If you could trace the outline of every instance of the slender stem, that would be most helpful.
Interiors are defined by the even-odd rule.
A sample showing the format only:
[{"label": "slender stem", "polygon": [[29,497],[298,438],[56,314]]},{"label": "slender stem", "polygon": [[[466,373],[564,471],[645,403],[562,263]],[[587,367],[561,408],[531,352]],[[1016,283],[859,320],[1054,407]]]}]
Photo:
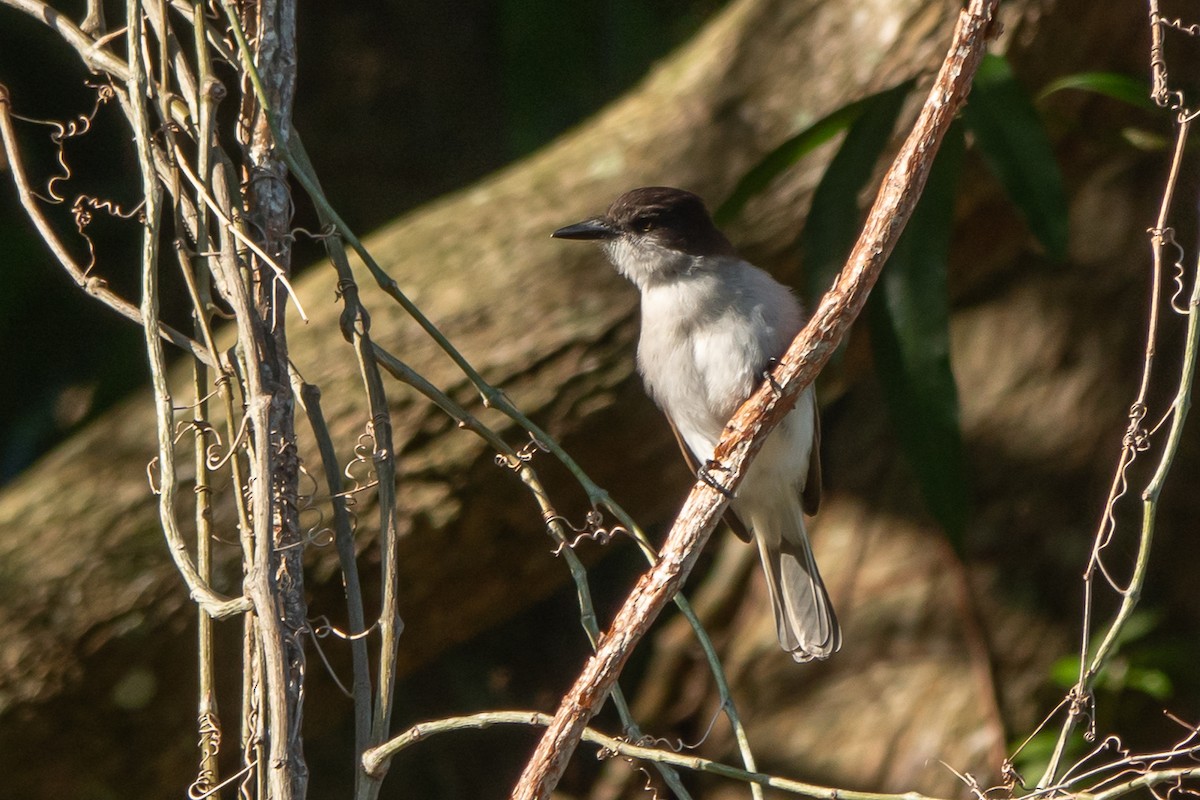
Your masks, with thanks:
[{"label": "slender stem", "polygon": [[98,45],[96,39],[77,26],[64,14],[41,0],[0,0],[2,4],[15,8],[53,29],[65,42],[75,50],[87,66],[95,70],[107,72],[120,82],[130,81],[129,65],[109,50]]},{"label": "slender stem", "polygon": [[[193,123],[198,119],[199,107],[198,80],[171,28],[165,0],[156,0],[145,7],[147,19],[159,44],[158,60],[160,67],[158,95],[164,103],[164,119],[171,119],[169,104],[182,98],[187,108],[187,116]],[[169,78],[175,78],[178,94],[171,90]]]},{"label": "slender stem", "polygon": [[1147,325],[1148,330],[1141,382],[1135,404],[1144,405],[1148,393],[1157,341],[1157,335],[1162,289],[1163,258],[1169,218],[1190,127],[1191,119],[1183,118],[1180,122],[1171,164],[1156,222],[1151,238],[1153,264],[1150,297],[1150,311]]},{"label": "slender stem", "polygon": [[[195,409],[193,425],[193,462],[196,503],[195,513],[197,570],[202,580],[211,584],[212,566],[212,487],[207,466],[207,455],[209,407],[209,372],[203,363],[193,359],[193,394]],[[200,772],[193,789],[201,794],[219,782],[218,760],[220,740],[220,723],[215,684],[215,655],[212,620],[202,609],[198,609],[198,651],[200,746],[201,755]],[[199,339],[207,332],[208,324],[202,304],[193,303],[194,331]],[[191,270],[186,268],[186,260],[180,252],[180,260],[184,266],[185,281],[191,277]],[[196,290],[194,280],[188,280],[189,290]]]},{"label": "slender stem", "polygon": [[[290,283],[292,203],[287,183],[287,167],[278,159],[266,114],[254,93],[243,96],[238,131],[244,148],[243,195],[247,220],[262,251],[268,255],[248,260],[256,352],[247,353],[246,363],[255,361],[254,376],[247,374],[247,403],[254,440],[255,559],[252,573],[255,604],[261,631],[268,693],[270,758],[267,765],[270,800],[302,800],[307,792],[308,773],[301,732],[306,679],[305,638],[308,630],[303,561],[305,540],[300,529],[298,501],[300,465],[295,429],[295,404],[290,381],[286,316]],[[290,124],[296,69],[294,0],[254,0],[240,4],[242,23],[254,32],[254,60],[279,126],[286,130]]]},{"label": "slender stem", "polygon": [[[1182,767],[1169,769],[1147,771],[1124,783],[1118,784],[1106,790],[1089,795],[1083,794],[1075,795],[1081,800],[1114,800],[1137,791],[1151,790],[1156,786],[1168,783],[1177,783],[1183,779],[1194,778],[1200,771],[1197,767]],[[1151,796],[1157,797],[1162,796],[1155,792],[1151,792]]]},{"label": "slender stem", "polygon": [[130,25],[128,33],[130,53],[128,94],[134,126],[135,140],[141,171],[145,202],[142,250],[142,299],[140,311],[146,333],[146,345],[151,371],[151,382],[154,390],[159,450],[159,513],[164,533],[177,568],[187,584],[192,597],[206,613],[221,618],[244,612],[250,607],[247,598],[227,598],[216,592],[201,576],[189,552],[187,544],[179,528],[175,506],[177,482],[174,449],[173,408],[166,376],[166,362],[159,330],[158,267],[158,242],[160,219],[161,188],[156,180],[150,152],[150,136],[144,100],[146,85],[140,62],[137,33],[140,14],[137,2],[130,3]]},{"label": "slender stem", "polygon": [[[200,682],[201,754],[200,774],[193,789],[202,793],[220,784],[219,762],[221,729],[215,682],[215,655],[212,621],[201,611],[198,622],[199,630],[198,638]],[[203,579],[211,581],[212,543],[212,488],[207,461],[207,430],[197,425],[194,432],[194,460],[196,504],[197,565]],[[177,247],[178,259],[193,306],[193,333],[197,339],[204,341],[210,352],[217,352],[212,335],[210,270],[205,256],[199,260],[202,265],[198,279],[182,249]],[[194,112],[197,123],[197,164],[200,175],[208,176],[213,100],[202,91],[196,99]],[[207,367],[198,361],[193,361],[194,380],[193,391],[197,420],[206,426],[210,417],[209,385],[210,377]],[[199,86],[205,86],[210,76],[203,10],[198,6],[193,20],[194,36]],[[210,246],[207,209],[199,206],[196,224],[196,252],[207,253]],[[221,381],[226,393],[228,383]]]},{"label": "slender stem", "polygon": [[378,482],[378,500],[380,515],[382,604],[379,620],[381,634],[379,672],[372,723],[371,738],[373,742],[383,741],[388,736],[395,695],[396,668],[398,638],[404,627],[398,612],[399,542],[396,502],[395,454],[392,439],[392,430],[386,400],[370,341],[361,337],[354,342],[360,371],[368,387],[369,402],[372,413],[371,430],[375,443],[374,459]]},{"label": "slender stem", "polygon": [[[353,677],[352,694],[354,701],[355,725],[355,752],[360,755],[371,744],[372,714],[371,701],[372,691],[367,640],[365,636],[366,626],[361,583],[357,565],[353,526],[346,497],[342,490],[342,475],[333,441],[320,404],[320,391],[318,387],[302,382],[297,374],[292,374],[297,396],[308,417],[321,457],[334,514],[333,523],[336,547],[342,571],[348,614]],[[367,795],[357,780],[355,798],[362,798]]]},{"label": "slender stem", "polygon": [[[0,137],[3,141],[6,157],[21,204],[43,240],[78,287],[124,317],[141,326],[145,325],[144,313],[136,306],[112,291],[102,279],[90,275],[70,253],[40,209],[24,168],[11,116],[11,98],[6,87],[0,84]],[[159,321],[154,329],[160,337],[185,350],[208,366],[216,368],[217,362],[211,351],[194,339]]]},{"label": "slender stem", "polygon": [[[816,785],[749,771],[696,756],[635,744],[603,734],[586,726],[582,732],[582,740],[601,746],[601,757],[614,755],[660,764],[667,764],[692,771],[706,773],[776,789],[819,800],[936,800],[916,792],[893,794],[857,791]],[[500,725],[512,725],[546,727],[553,721],[551,715],[530,711],[492,711],[467,716],[446,718],[417,725],[367,753],[363,761],[369,771],[383,769],[387,761],[406,748],[429,737],[454,731],[485,729]]]},{"label": "slender stem", "polygon": [[[338,276],[338,290],[344,305],[340,326],[344,337],[353,345],[370,412],[370,432],[375,443],[372,458],[377,477],[380,529],[382,605],[378,622],[380,633],[380,656],[373,708],[368,697],[358,694],[359,683],[370,689],[369,676],[364,680],[366,662],[355,662],[356,759],[370,746],[383,741],[389,733],[394,699],[399,636],[404,627],[398,611],[399,573],[399,540],[395,458],[390,411],[380,372],[378,348],[370,338],[370,316],[359,300],[358,290],[348,258],[341,241],[335,237],[326,237],[326,250]],[[361,592],[357,587],[357,569],[353,562],[353,542],[339,535],[339,552],[347,579],[347,592],[352,606],[357,603],[360,618],[362,614]],[[381,778],[358,770],[355,779],[355,797],[361,800],[374,800],[381,790]],[[330,442],[323,454],[329,471],[332,446]],[[319,207],[318,214],[322,227],[329,222]],[[304,162],[302,168],[311,172],[311,164]],[[356,587],[351,591],[351,576]]]},{"label": "slender stem", "polygon": [[[678,752],[640,745],[609,736],[588,727],[583,730],[582,740],[600,746],[599,758],[617,756],[660,764],[669,764],[692,771],[706,773],[785,791],[815,800],[937,800],[917,792],[889,793],[857,791],[796,781],[746,770]],[[1079,800],[1112,800],[1145,789],[1194,777],[1200,772],[1200,768],[1193,765],[1144,771],[1137,769],[1146,764],[1161,764],[1166,760],[1196,756],[1198,747],[1185,744],[1157,753],[1136,753],[1080,775],[1049,789],[1041,789],[1015,796],[1013,800],[1041,800],[1059,794],[1067,794]],[[504,725],[545,727],[553,721],[550,715],[533,711],[491,711],[422,723],[414,726],[365,754],[364,765],[370,771],[384,770],[389,760],[405,749],[436,735],[467,730],[481,730]],[[1079,788],[1088,781],[1097,781],[1088,788]]]},{"label": "slender stem", "polygon": [[1176,394],[1172,404],[1170,429],[1156,470],[1142,494],[1143,510],[1141,534],[1132,577],[1129,584],[1123,592],[1121,605],[1103,640],[1094,653],[1085,676],[1089,686],[1104,667],[1115,651],[1119,635],[1136,607],[1144,585],[1156,520],[1160,495],[1181,443],[1183,430],[1191,405],[1191,396],[1195,376],[1197,353],[1200,340],[1200,263],[1193,278],[1193,291],[1189,301],[1182,369]]},{"label": "slender stem", "polygon": [[1084,579],[1084,621],[1082,625],[1079,676],[1070,693],[1067,713],[1038,786],[1045,787],[1054,783],[1072,735],[1081,721],[1089,717],[1088,708],[1095,681],[1116,652],[1121,634],[1139,602],[1147,571],[1157,516],[1159,495],[1176,455],[1189,408],[1196,364],[1198,336],[1197,303],[1200,298],[1200,263],[1197,269],[1187,313],[1187,327],[1181,372],[1175,397],[1170,408],[1171,426],[1154,474],[1142,494],[1142,522],[1132,575],[1126,587],[1120,591],[1121,603],[1099,644],[1092,650],[1091,616],[1094,577],[1104,550],[1115,531],[1114,505],[1124,493],[1127,469],[1136,456],[1142,439],[1146,436],[1142,424],[1146,414],[1145,405],[1156,348],[1160,299],[1163,289],[1163,250],[1168,241],[1168,223],[1191,120],[1182,115],[1178,120],[1176,144],[1155,228],[1151,230],[1152,252],[1152,271],[1151,300],[1142,377],[1137,397],[1130,413],[1130,426],[1124,438],[1118,464]]}]

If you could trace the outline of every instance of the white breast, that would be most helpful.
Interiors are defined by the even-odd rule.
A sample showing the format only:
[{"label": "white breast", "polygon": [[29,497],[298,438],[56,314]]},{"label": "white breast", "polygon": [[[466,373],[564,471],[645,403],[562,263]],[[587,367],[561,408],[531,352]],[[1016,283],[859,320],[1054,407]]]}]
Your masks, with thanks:
[{"label": "white breast", "polygon": [[648,392],[673,421],[686,445],[701,462],[708,461],[729,417],[760,381],[770,359],[779,356],[800,327],[800,310],[792,294],[762,271],[744,262],[730,260],[718,269],[692,273],[655,285],[642,287],[642,327],[637,360]]}]

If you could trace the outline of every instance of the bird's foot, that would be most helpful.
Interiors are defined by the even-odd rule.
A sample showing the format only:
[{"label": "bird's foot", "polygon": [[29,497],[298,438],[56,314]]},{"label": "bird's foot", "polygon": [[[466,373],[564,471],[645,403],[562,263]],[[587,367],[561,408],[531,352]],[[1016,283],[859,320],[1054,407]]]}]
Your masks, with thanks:
[{"label": "bird's foot", "polygon": [[734,495],[732,490],[727,487],[715,478],[712,473],[717,472],[730,473],[729,469],[713,459],[709,459],[698,469],[698,476],[702,481],[722,494],[728,499],[733,499]]},{"label": "bird's foot", "polygon": [[774,376],[773,371],[779,365],[779,360],[775,358],[769,358],[767,364],[762,374],[763,379],[769,384],[777,400],[783,393],[783,389]]}]

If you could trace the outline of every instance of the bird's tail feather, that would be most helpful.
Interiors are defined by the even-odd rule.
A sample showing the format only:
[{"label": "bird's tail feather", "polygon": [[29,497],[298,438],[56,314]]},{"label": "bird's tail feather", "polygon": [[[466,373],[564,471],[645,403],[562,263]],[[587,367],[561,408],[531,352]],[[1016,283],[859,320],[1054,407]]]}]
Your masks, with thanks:
[{"label": "bird's tail feather", "polygon": [[798,662],[827,658],[840,648],[842,634],[812,553],[800,504],[796,501],[779,504],[764,513],[752,514],[750,519],[765,571],[780,644]]}]

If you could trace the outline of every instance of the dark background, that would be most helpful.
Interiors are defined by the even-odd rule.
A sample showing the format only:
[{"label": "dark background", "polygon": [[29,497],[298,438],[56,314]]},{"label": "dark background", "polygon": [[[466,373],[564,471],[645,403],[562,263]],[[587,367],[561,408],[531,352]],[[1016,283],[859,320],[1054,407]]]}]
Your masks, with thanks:
[{"label": "dark background", "polygon": [[[301,0],[298,13],[299,69],[294,120],[334,207],[362,234],[433,198],[457,189],[533,151],[633,85],[655,61],[697,30],[722,3],[715,0],[604,0],[574,7],[546,0],[474,0],[330,3]],[[5,173],[0,176],[0,357],[7,378],[0,383],[0,486],[133,390],[144,386],[147,376],[142,331],[81,292],[36,236]],[[530,631],[529,619],[571,630],[576,613],[568,593],[540,603],[517,620],[449,653],[447,658],[407,678],[398,691],[397,719],[420,719],[496,705],[551,705],[550,692],[566,688],[534,685],[518,670],[471,657],[494,647],[520,654]],[[70,741],[84,749],[114,736],[148,757],[139,770],[140,792],[180,786],[179,757],[190,759],[187,730],[194,728],[192,679],[158,687],[151,713],[181,736],[165,751],[142,724],[138,687],[99,660],[86,666],[90,685],[116,684],[115,713],[102,714],[64,739],[56,733],[56,718],[79,718],[72,697],[42,707],[34,717],[18,716],[23,740]],[[91,114],[97,93],[86,84],[95,79],[53,32],[22,14],[0,7],[0,82],[8,87],[18,115],[63,122]],[[79,193],[105,198],[127,209],[140,190],[140,179],[123,114],[115,103],[100,108],[87,135],[69,138],[64,152],[73,176],[55,185],[67,202],[43,207],[80,263],[88,263],[87,244],[75,231],[69,208]],[[396,759],[407,785],[442,797],[473,796],[481,786],[508,784],[516,776],[492,772],[519,763],[534,734],[489,736],[487,758],[480,758],[475,736],[451,737]],[[349,784],[350,717],[315,701],[305,709],[314,744],[308,751],[312,797],[334,797]],[[96,213],[89,229],[105,281],[136,304],[139,293],[137,226]],[[123,767],[105,759],[99,746],[86,776],[56,775],[39,755],[29,775],[46,797],[63,790],[105,799],[123,780]],[[55,174],[55,152],[48,125],[18,123],[26,167],[38,190]],[[621,580],[604,580],[638,567],[637,558],[616,558],[593,579],[611,590],[597,597],[601,608],[620,599]],[[164,318],[188,328],[174,274],[164,269]],[[138,659],[172,672],[157,641],[139,641]],[[300,239],[293,264],[300,271],[320,257],[320,248]],[[565,682],[581,654],[574,646],[556,651]],[[312,693],[337,693],[323,670],[312,671]],[[217,630],[230,652],[237,652],[236,625]],[[299,206],[295,224],[318,229],[310,207]],[[221,690],[228,699],[238,692],[233,683]],[[479,770],[464,774],[463,763],[474,763]]]},{"label": "dark background", "polygon": [[[536,149],[635,83],[655,60],[692,34],[722,4],[716,0],[606,0],[575,6],[541,0],[452,0],[448,2],[321,2],[301,0],[298,11],[299,67],[295,121],[334,207],[361,234],[430,199],[460,187]],[[0,486],[42,453],[143,382],[146,376],[141,331],[80,292],[36,236],[6,178],[0,194],[0,359],[9,378],[0,387]],[[66,121],[91,112],[96,92],[85,85],[92,77],[52,31],[23,14],[0,9],[0,82],[9,87],[16,113],[35,119]],[[67,202],[48,211],[60,234],[85,265],[88,253],[67,209],[81,192],[126,205],[137,195],[139,179],[123,116],[117,107],[103,107],[88,135],[69,139],[65,152],[73,179],[55,184]],[[135,227],[97,215],[88,230],[105,262],[103,277],[128,299],[138,300]],[[22,124],[19,131],[31,180],[39,187],[53,174],[54,152],[46,126]],[[319,257],[318,249],[302,241],[294,263],[299,270]],[[308,208],[297,208],[297,224],[318,228]],[[69,16],[82,20],[83,3],[63,5]],[[179,320],[186,308],[166,306],[164,317]]]}]

